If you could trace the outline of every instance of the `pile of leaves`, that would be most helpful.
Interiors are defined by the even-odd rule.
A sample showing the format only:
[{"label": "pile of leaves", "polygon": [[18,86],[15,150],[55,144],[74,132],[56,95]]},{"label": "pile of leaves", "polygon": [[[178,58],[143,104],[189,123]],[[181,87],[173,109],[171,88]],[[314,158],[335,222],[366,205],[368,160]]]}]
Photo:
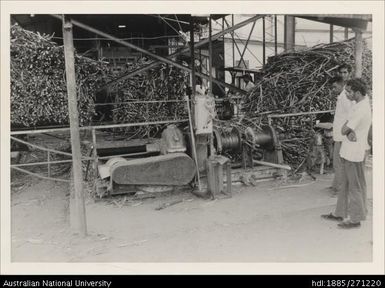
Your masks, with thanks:
[{"label": "pile of leaves", "polygon": [[[267,123],[267,115],[271,113],[280,114],[329,110],[335,109],[336,99],[330,92],[329,80],[336,75],[338,66],[343,63],[349,64],[354,70],[354,38],[347,41],[315,46],[309,49],[280,54],[269,58],[267,63],[262,71],[262,76],[256,83],[256,87],[248,94],[244,105],[247,117],[252,118],[263,114],[260,121]],[[315,116],[302,116],[275,118],[274,125],[283,136],[283,153],[285,162],[296,168],[303,163],[308,154],[310,141],[314,136],[313,128]],[[372,84],[372,53],[364,44],[362,79],[366,82],[370,97]]]}]

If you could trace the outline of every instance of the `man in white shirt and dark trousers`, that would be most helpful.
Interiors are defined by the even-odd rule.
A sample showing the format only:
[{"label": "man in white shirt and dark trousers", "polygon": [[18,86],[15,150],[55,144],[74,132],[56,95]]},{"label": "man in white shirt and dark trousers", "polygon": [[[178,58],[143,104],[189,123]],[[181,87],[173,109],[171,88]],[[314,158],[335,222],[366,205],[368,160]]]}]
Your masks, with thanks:
[{"label": "man in white shirt and dark trousers", "polygon": [[332,78],[330,83],[331,85],[332,93],[338,95],[334,117],[333,126],[333,136],[334,144],[333,159],[334,177],[333,182],[331,188],[335,196],[340,189],[341,187],[341,181],[342,167],[340,157],[340,148],[344,137],[341,133],[341,129],[344,123],[346,122],[347,116],[351,108],[354,103],[347,98],[345,88],[345,84],[349,79],[351,71],[351,67],[346,64],[341,64],[338,69],[339,76]]},{"label": "man in white shirt and dark trousers", "polygon": [[362,221],[366,219],[367,210],[366,203],[366,184],[364,172],[364,166],[365,154],[368,146],[367,141],[372,115],[370,103],[366,93],[366,85],[361,79],[353,79],[348,81],[345,88],[347,97],[351,100],[356,102],[348,115],[347,120],[342,127],[341,132],[344,136],[341,146],[340,152],[341,162],[343,168],[342,177],[342,187],[338,194],[338,198],[335,212],[327,215],[321,215],[324,219],[342,221],[338,226],[347,229],[360,227]]}]

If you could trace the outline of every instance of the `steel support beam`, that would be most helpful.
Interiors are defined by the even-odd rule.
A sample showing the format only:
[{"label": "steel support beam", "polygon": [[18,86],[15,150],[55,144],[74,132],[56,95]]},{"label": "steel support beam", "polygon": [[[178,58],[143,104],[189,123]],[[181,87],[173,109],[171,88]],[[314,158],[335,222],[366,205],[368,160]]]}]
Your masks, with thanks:
[{"label": "steel support beam", "polygon": [[285,29],[284,34],[284,47],[285,51],[293,51],[295,47],[295,18],[296,17],[287,15],[285,16],[284,17],[285,21],[284,22]]},{"label": "steel support beam", "polygon": [[265,17],[263,17],[262,20],[262,24],[263,28],[262,26],[263,40],[263,66],[265,66],[266,62],[265,57],[266,59],[266,46],[265,31]]},{"label": "steel support beam", "polygon": [[[246,49],[247,51],[249,41],[250,41],[251,36],[255,26],[256,22],[257,21],[254,21],[252,27],[250,31],[247,39],[245,45],[244,43],[244,47],[241,57],[240,62],[238,64],[238,68],[240,65],[241,61],[243,61],[245,65],[246,66],[246,64],[244,60],[243,59]],[[248,67],[244,67],[247,68],[248,68]]]},{"label": "steel support beam", "polygon": [[212,43],[212,20],[211,15],[210,13],[209,20],[209,57],[209,94],[212,95],[213,89],[212,85],[213,85],[212,67],[212,58],[213,54]]},{"label": "steel support beam", "polygon": [[[232,67],[235,67],[235,45],[234,36],[234,32],[231,32],[232,42],[232,59],[233,63]],[[232,16],[232,26],[234,26],[234,14],[230,15]],[[224,17],[223,20],[227,22]]]},{"label": "steel support beam", "polygon": [[334,27],[331,23],[330,26],[330,30],[329,39],[330,37],[329,41],[331,44],[334,40]]},{"label": "steel support beam", "polygon": [[[84,24],[77,21],[72,21],[73,24],[81,28],[101,36],[111,40],[129,48],[136,50],[155,59],[159,61],[158,63],[153,62],[154,67],[162,62],[169,64],[187,72],[191,73],[191,69],[181,64],[169,59],[169,58],[173,57],[175,53],[166,58],[155,54],[135,45],[96,29]],[[238,92],[239,92],[245,95],[246,91],[245,91],[227,83],[214,79],[213,78],[213,82]],[[202,73],[196,74],[203,78],[208,79],[211,76]],[[216,39],[222,35],[223,31],[216,34]],[[141,69],[140,68],[141,72],[146,71],[151,64],[148,64],[146,69]],[[53,16],[60,19],[60,16],[56,15],[51,15]],[[203,40],[202,42],[208,43],[208,40]],[[186,48],[185,51],[190,51],[190,48]],[[246,20],[245,22],[250,20],[250,19]]]},{"label": "steel support beam", "polygon": [[[109,83],[107,83],[107,86],[110,86],[120,81],[127,79],[144,72],[150,69],[155,67],[161,63],[161,61],[155,61],[153,62],[148,64],[142,67],[128,73],[114,80]],[[228,28],[216,34],[212,35],[212,39],[213,41],[228,33],[230,33],[250,23],[259,19],[264,16],[258,15],[256,15],[231,27]],[[190,51],[190,47],[187,46],[187,47],[183,49],[168,56],[167,58],[174,58],[179,55]],[[208,39],[205,39],[201,41],[196,43],[195,44],[195,48],[198,48],[204,46],[208,44]],[[73,23],[76,25],[75,21]]]},{"label": "steel support beam", "polygon": [[195,67],[195,55],[194,41],[195,43],[194,34],[194,19],[191,15],[190,24],[190,43],[191,49],[190,47],[191,61],[191,85],[192,97],[194,97],[196,90]]},{"label": "steel support beam", "polygon": [[[245,44],[241,38],[234,32],[234,34],[233,36],[232,34],[232,39],[236,46],[238,51],[239,55],[241,55],[240,49],[239,48],[234,37],[234,36],[235,35],[242,44],[245,45]],[[261,64],[263,63],[260,61],[259,60],[252,52],[248,47],[247,49],[254,58]],[[226,23],[228,27],[230,27],[227,21],[225,20]],[[243,61],[246,67],[246,64],[244,60]],[[235,68],[235,65],[234,66]]]},{"label": "steel support beam", "polygon": [[[233,42],[233,46],[235,45],[236,48],[240,57],[241,57],[242,53],[240,50],[240,49],[237,42],[236,41],[234,35],[236,34],[234,33],[235,32],[231,33],[232,40]],[[235,67],[236,66],[235,63],[235,55],[233,50],[233,67]],[[241,65],[240,64],[243,60],[245,67],[246,65],[245,60],[241,58],[237,66]],[[230,27],[229,23],[225,20],[227,26]],[[241,42],[243,45],[243,41],[240,39],[239,39]]]},{"label": "steel support beam", "polygon": [[278,53],[278,48],[277,50],[278,44],[277,46],[278,41],[278,37],[277,33],[278,29],[277,24],[277,15],[274,15],[274,47],[275,55],[279,54]]}]

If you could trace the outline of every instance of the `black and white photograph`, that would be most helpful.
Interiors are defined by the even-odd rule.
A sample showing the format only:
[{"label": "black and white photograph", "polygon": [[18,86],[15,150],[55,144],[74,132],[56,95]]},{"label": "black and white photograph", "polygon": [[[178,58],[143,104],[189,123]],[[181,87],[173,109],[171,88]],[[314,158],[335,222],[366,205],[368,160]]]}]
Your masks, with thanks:
[{"label": "black and white photograph", "polygon": [[[62,264],[74,274],[84,271],[102,271],[116,273],[153,273],[163,264],[162,273],[185,273],[191,264],[191,272],[202,272],[204,265],[211,265],[207,272],[259,274],[258,265],[277,263],[268,273],[303,273],[315,265],[320,265],[311,273],[343,273],[377,273],[384,269],[383,122],[384,114],[383,49],[383,2],[369,1],[368,5],[352,0],[350,6],[335,5],[328,1],[306,9],[306,1],[287,1],[287,14],[279,5],[279,1],[263,2],[263,9],[253,2],[208,1],[197,8],[195,2],[144,1],[141,9],[126,1],[112,2],[108,8],[106,1],[66,1],[49,7],[54,1],[39,1],[39,7],[20,1],[3,1],[2,6],[2,44],[1,137],[2,270],[17,275],[16,265],[37,273],[44,267],[60,274],[55,265]],[[349,272],[349,264],[359,265]],[[240,264],[242,268],[232,268],[231,264]],[[230,264],[229,268],[221,270],[221,265]]]}]

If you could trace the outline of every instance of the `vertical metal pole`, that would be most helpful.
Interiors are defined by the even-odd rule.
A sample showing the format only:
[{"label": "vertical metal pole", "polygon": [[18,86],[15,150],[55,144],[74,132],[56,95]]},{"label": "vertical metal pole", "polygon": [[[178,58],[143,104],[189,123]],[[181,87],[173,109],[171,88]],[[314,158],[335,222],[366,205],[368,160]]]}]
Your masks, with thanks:
[{"label": "vertical metal pole", "polygon": [[213,80],[212,71],[212,35],[212,26],[211,15],[210,13],[209,20],[209,86],[209,93],[212,94],[212,83],[213,85],[212,78]]},{"label": "vertical metal pole", "polygon": [[[224,16],[222,19],[222,22],[221,33],[224,29]],[[225,41],[225,34],[223,34],[223,38],[222,39],[224,43]]]},{"label": "vertical metal pole", "polygon": [[48,172],[46,173],[48,173],[48,177],[51,177],[51,172],[50,157],[50,151],[47,151],[47,158],[48,166],[47,164],[48,168]]},{"label": "vertical metal pole", "polygon": [[[197,150],[193,126],[195,122],[193,122],[192,117],[196,112],[190,108],[190,102],[187,94],[185,97],[189,119],[190,135],[193,157],[195,162],[197,175],[196,177],[198,185],[198,190],[201,191],[201,186],[199,168]],[[194,102],[196,93],[195,66],[195,58],[194,26],[194,19],[191,14],[190,23],[190,42],[191,72],[190,77],[191,89],[192,93],[191,98]]]},{"label": "vertical metal pole", "polygon": [[92,129],[92,134],[93,152],[93,166],[94,180],[96,180],[97,176],[98,163],[97,154],[97,146],[96,137],[96,133],[95,129]]},{"label": "vertical metal pole", "polygon": [[195,96],[195,88],[196,83],[195,74],[195,60],[194,41],[194,20],[192,16],[191,15],[190,24],[190,44],[191,50],[190,48],[191,66],[191,82],[192,96],[192,100]]},{"label": "vertical metal pole", "polygon": [[[213,54],[212,47],[212,17],[210,13],[209,20],[209,73],[210,79],[209,77],[210,84],[209,91],[209,95],[212,96],[213,90],[212,84],[213,86],[212,63]],[[215,152],[213,140],[213,136],[212,132],[209,136],[210,150],[210,156],[214,156]]]},{"label": "vertical metal pole", "polygon": [[295,17],[293,16],[286,15],[285,18],[285,34],[284,32],[285,40],[285,51],[293,51],[295,46]]},{"label": "vertical metal pole", "polygon": [[330,37],[329,42],[332,43],[334,42],[334,27],[331,23],[330,26]]},{"label": "vertical metal pole", "polygon": [[274,15],[274,41],[275,51],[275,55],[279,54],[278,53],[277,46],[277,37],[278,39],[277,32],[278,28],[277,27],[277,15]]},{"label": "vertical metal pole", "polygon": [[[226,52],[225,34],[223,34],[223,39],[222,37],[223,45],[223,67],[226,67],[227,64],[226,59],[226,55],[225,50]],[[225,16],[223,16],[222,21],[221,33],[223,31],[224,31],[225,24],[224,22]],[[226,81],[226,73],[225,71],[222,79],[225,83]],[[226,94],[224,91],[224,96],[226,96]],[[224,90],[226,89],[222,89],[220,90]],[[221,86],[220,88],[222,88]]]},{"label": "vertical metal pole", "polygon": [[[70,206],[74,207],[70,209],[71,217],[71,228],[74,228],[82,237],[87,235],[85,208],[83,189],[83,183],[81,153],[79,127],[76,93],[75,63],[73,42],[72,25],[71,20],[67,17],[63,15],[63,33],[64,51],[65,59],[66,79],[68,103],[70,127],[73,168],[73,173],[74,195],[70,196]],[[75,205],[71,205],[72,202]]]},{"label": "vertical metal pole", "polygon": [[265,31],[265,17],[263,17],[262,20],[263,27],[262,28],[263,32],[262,30],[263,36],[263,66],[265,66],[266,50],[266,46]]},{"label": "vertical metal pole", "polygon": [[[234,31],[231,32],[232,42],[232,57],[233,63],[232,67],[235,67],[235,47],[234,47],[235,45],[234,40],[235,42],[234,37]],[[234,26],[234,14],[232,14],[232,26]]]},{"label": "vertical metal pole", "polygon": [[345,27],[344,32],[344,40],[348,40],[349,36],[349,28],[347,27]]},{"label": "vertical metal pole", "polygon": [[188,97],[189,96],[185,95],[185,100],[186,102],[188,115],[189,121],[190,135],[191,135],[190,139],[191,139],[192,152],[194,160],[196,166],[197,180],[198,186],[198,190],[201,191],[201,187],[200,176],[198,159],[197,150],[195,140],[193,125],[190,106],[190,102]]},{"label": "vertical metal pole", "polygon": [[101,44],[100,40],[96,40],[96,43],[97,55],[99,61],[102,57],[101,48]]},{"label": "vertical metal pole", "polygon": [[[141,48],[145,49],[144,40],[144,35],[142,32],[141,38],[142,36],[141,46],[142,44]],[[169,55],[169,52],[167,49],[168,53]],[[169,41],[168,39],[167,41]]]},{"label": "vertical metal pole", "polygon": [[355,76],[356,78],[360,78],[362,75],[362,62],[363,46],[362,31],[358,29],[357,29],[353,32],[355,32]]}]

